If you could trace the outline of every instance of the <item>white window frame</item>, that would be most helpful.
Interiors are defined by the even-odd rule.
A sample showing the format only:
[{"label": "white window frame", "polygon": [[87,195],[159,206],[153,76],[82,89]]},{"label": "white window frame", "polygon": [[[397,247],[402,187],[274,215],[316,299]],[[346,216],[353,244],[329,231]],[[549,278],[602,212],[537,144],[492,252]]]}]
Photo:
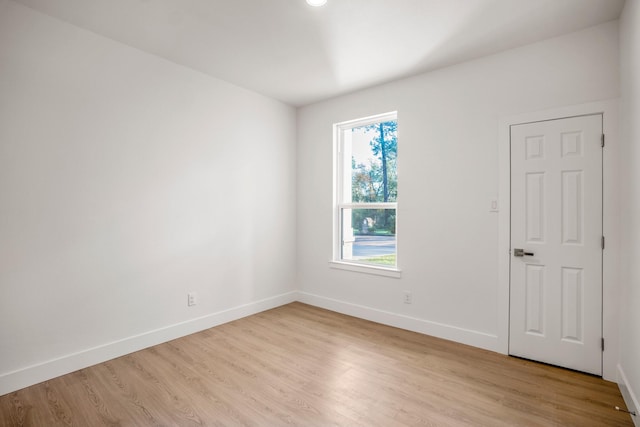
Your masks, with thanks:
[{"label": "white window frame", "polygon": [[[351,165],[350,144],[345,142],[346,131],[356,128],[387,121],[397,121],[397,111],[386,113],[334,124],[334,180],[333,185],[334,195],[333,244],[333,258],[329,265],[334,268],[358,272],[400,278],[401,272],[399,268],[398,243],[398,202],[354,203],[345,203],[345,194],[351,194]],[[396,267],[383,266],[342,258],[343,248],[343,237],[342,209],[396,209]],[[347,240],[354,236],[346,236]]]}]

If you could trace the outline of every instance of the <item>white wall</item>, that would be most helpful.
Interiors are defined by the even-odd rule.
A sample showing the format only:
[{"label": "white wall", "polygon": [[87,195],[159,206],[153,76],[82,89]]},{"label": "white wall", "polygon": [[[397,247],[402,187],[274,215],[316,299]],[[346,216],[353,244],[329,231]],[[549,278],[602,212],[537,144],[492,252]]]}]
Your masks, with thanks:
[{"label": "white wall", "polygon": [[[332,309],[498,351],[506,319],[498,314],[498,215],[489,212],[490,200],[498,195],[498,128],[501,117],[522,113],[613,98],[619,95],[618,25],[615,21],[579,32],[370,89],[299,109],[298,121],[298,278],[302,300]],[[332,254],[332,123],[398,110],[399,134],[399,263],[403,278],[397,279],[331,269],[328,263]],[[402,304],[402,290],[413,292],[413,305]]]},{"label": "white wall", "polygon": [[[621,35],[620,39],[621,53],[621,176],[621,229],[623,229],[621,247],[621,301],[620,372],[620,384],[628,406],[631,410],[640,411],[638,400],[640,389],[640,262],[640,186],[640,3],[636,0],[627,0],[621,19]],[[636,425],[640,425],[640,415],[635,418]]]},{"label": "white wall", "polygon": [[[48,17],[14,3],[2,1],[0,17],[0,394],[29,384],[254,311],[281,304],[295,298],[295,109],[280,103]],[[198,306],[187,308],[188,291],[198,292]]]}]

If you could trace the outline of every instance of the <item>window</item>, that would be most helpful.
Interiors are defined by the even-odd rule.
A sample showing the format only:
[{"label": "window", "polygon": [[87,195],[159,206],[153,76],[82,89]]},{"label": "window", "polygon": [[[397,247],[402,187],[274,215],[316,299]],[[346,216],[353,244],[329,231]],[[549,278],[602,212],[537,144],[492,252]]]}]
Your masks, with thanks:
[{"label": "window", "polygon": [[334,126],[336,155],[335,164],[334,261],[391,269],[397,269],[397,236],[396,232],[398,187],[397,176],[397,116],[395,112],[372,117],[340,123]]}]

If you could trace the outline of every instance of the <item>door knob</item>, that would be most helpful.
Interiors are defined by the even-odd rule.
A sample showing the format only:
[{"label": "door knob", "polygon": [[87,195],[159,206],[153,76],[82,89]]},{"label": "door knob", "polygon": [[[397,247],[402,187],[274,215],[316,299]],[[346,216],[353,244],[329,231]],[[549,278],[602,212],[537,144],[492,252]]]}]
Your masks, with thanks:
[{"label": "door knob", "polygon": [[530,256],[534,256],[534,253],[532,252],[525,252],[525,250],[523,249],[514,249],[514,256],[517,257]]}]

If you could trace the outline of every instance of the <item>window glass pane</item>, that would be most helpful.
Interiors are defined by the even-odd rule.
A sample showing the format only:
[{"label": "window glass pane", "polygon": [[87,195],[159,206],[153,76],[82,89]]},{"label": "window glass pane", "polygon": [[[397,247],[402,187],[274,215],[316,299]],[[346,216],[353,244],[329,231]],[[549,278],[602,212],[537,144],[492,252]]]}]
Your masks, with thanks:
[{"label": "window glass pane", "polygon": [[346,200],[354,203],[379,202],[397,202],[397,121],[393,120],[354,128],[351,129],[351,200]]},{"label": "window glass pane", "polygon": [[342,209],[342,259],[385,266],[396,266],[396,209],[365,209],[355,208],[353,209]]}]

